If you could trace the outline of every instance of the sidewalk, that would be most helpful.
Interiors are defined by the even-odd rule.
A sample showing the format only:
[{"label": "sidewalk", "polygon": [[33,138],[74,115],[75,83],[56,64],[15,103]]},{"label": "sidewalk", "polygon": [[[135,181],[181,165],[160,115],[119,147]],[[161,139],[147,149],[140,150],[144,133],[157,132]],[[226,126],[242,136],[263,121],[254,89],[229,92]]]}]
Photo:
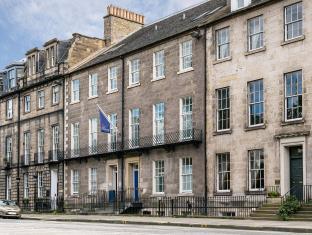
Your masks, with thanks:
[{"label": "sidewalk", "polygon": [[275,231],[302,233],[312,233],[312,223],[292,221],[271,221],[249,220],[225,219],[199,218],[182,218],[160,217],[149,217],[127,216],[116,216],[94,215],[64,215],[42,214],[24,214],[21,219],[32,220],[52,221],[73,222],[80,222],[103,223],[126,224],[159,225],[191,227],[214,228],[248,230]]}]

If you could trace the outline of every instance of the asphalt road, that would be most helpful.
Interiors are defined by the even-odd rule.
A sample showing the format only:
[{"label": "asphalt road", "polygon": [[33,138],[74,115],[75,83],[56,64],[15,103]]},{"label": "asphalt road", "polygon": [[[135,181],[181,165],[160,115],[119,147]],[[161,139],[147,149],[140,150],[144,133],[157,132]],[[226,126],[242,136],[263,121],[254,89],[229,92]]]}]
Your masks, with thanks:
[{"label": "asphalt road", "polygon": [[173,227],[167,226],[129,225],[113,224],[91,223],[63,222],[36,221],[22,220],[16,220],[0,219],[0,234],[3,235],[65,235],[73,234],[78,235],[125,235],[164,235],[211,235],[218,235],[222,234],[231,235],[245,235],[249,234],[256,235],[284,235],[291,234],[293,233],[277,232],[245,231],[237,230],[224,230],[218,229],[196,228]]}]

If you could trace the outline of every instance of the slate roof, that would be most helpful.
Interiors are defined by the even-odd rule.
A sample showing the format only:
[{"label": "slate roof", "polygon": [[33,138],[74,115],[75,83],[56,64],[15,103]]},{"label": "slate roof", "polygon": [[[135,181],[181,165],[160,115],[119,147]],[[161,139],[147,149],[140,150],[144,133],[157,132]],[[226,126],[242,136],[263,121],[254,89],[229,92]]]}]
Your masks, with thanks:
[{"label": "slate roof", "polygon": [[[159,21],[146,26],[132,34],[117,44],[107,51],[79,67],[77,70],[79,70],[116,58],[120,56],[166,39],[184,32],[188,31],[197,27],[204,23],[210,15],[215,13],[220,9],[226,6],[227,0],[210,0],[198,5],[175,14]],[[185,19],[183,19],[183,15],[185,15]],[[155,28],[157,24],[157,31]]]}]

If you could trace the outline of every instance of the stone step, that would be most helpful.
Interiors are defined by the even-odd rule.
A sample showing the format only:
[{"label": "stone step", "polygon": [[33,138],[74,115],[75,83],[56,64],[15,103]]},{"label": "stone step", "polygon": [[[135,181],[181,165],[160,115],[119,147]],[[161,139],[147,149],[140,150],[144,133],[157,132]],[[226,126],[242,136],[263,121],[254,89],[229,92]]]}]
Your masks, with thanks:
[{"label": "stone step", "polygon": [[301,210],[299,211],[308,211],[312,212],[312,208],[304,207],[303,207],[299,209]]},{"label": "stone step", "polygon": [[276,214],[277,212],[277,210],[266,210],[260,209],[256,211],[251,214],[257,213],[262,214]]},{"label": "stone step", "polygon": [[277,216],[273,217],[251,217],[248,219],[255,220],[265,220],[274,221],[278,221],[281,219]]},{"label": "stone step", "polygon": [[312,218],[312,214],[305,214],[297,213],[295,214],[291,217],[300,218]]},{"label": "stone step", "polygon": [[291,217],[290,216],[289,221],[312,221],[312,218],[303,218]]},{"label": "stone step", "polygon": [[298,213],[303,214],[310,214],[312,217],[312,210],[307,211],[303,210],[299,210]]},{"label": "stone step", "polygon": [[249,216],[254,217],[268,217],[269,218],[278,216],[275,214],[277,213],[271,213],[273,214],[269,213],[262,213],[256,214],[258,213],[254,213]]}]

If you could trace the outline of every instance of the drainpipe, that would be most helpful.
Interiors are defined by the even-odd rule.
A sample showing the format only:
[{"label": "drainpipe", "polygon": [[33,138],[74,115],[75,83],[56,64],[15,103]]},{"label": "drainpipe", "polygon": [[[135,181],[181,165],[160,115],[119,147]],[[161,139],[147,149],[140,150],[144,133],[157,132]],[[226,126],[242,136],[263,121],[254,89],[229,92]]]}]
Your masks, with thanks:
[{"label": "drainpipe", "polygon": [[17,184],[17,205],[20,205],[20,88],[18,85],[18,114],[17,129],[18,127],[17,134],[17,142],[18,140],[17,149],[17,157],[18,155],[17,162],[17,180],[16,178]]},{"label": "drainpipe", "polygon": [[[121,57],[122,63],[122,82],[121,101],[121,122],[122,126],[121,141],[121,151],[122,151],[123,151],[124,147],[124,109],[125,88],[124,89],[125,83],[125,61],[124,57]],[[124,154],[121,152],[120,157],[121,155],[121,188],[122,190],[121,201],[123,201],[124,192],[123,194],[124,186]]]},{"label": "drainpipe", "polygon": [[207,30],[205,26],[204,33],[204,74],[205,72],[204,79],[204,147],[205,167],[205,178],[204,182],[205,186],[205,214],[207,215],[208,210],[207,212],[208,186],[207,184],[208,182],[207,176],[208,177],[207,171],[208,173],[207,166],[208,161],[207,158],[207,117],[206,119],[207,111],[207,81],[208,83],[207,68]]}]

